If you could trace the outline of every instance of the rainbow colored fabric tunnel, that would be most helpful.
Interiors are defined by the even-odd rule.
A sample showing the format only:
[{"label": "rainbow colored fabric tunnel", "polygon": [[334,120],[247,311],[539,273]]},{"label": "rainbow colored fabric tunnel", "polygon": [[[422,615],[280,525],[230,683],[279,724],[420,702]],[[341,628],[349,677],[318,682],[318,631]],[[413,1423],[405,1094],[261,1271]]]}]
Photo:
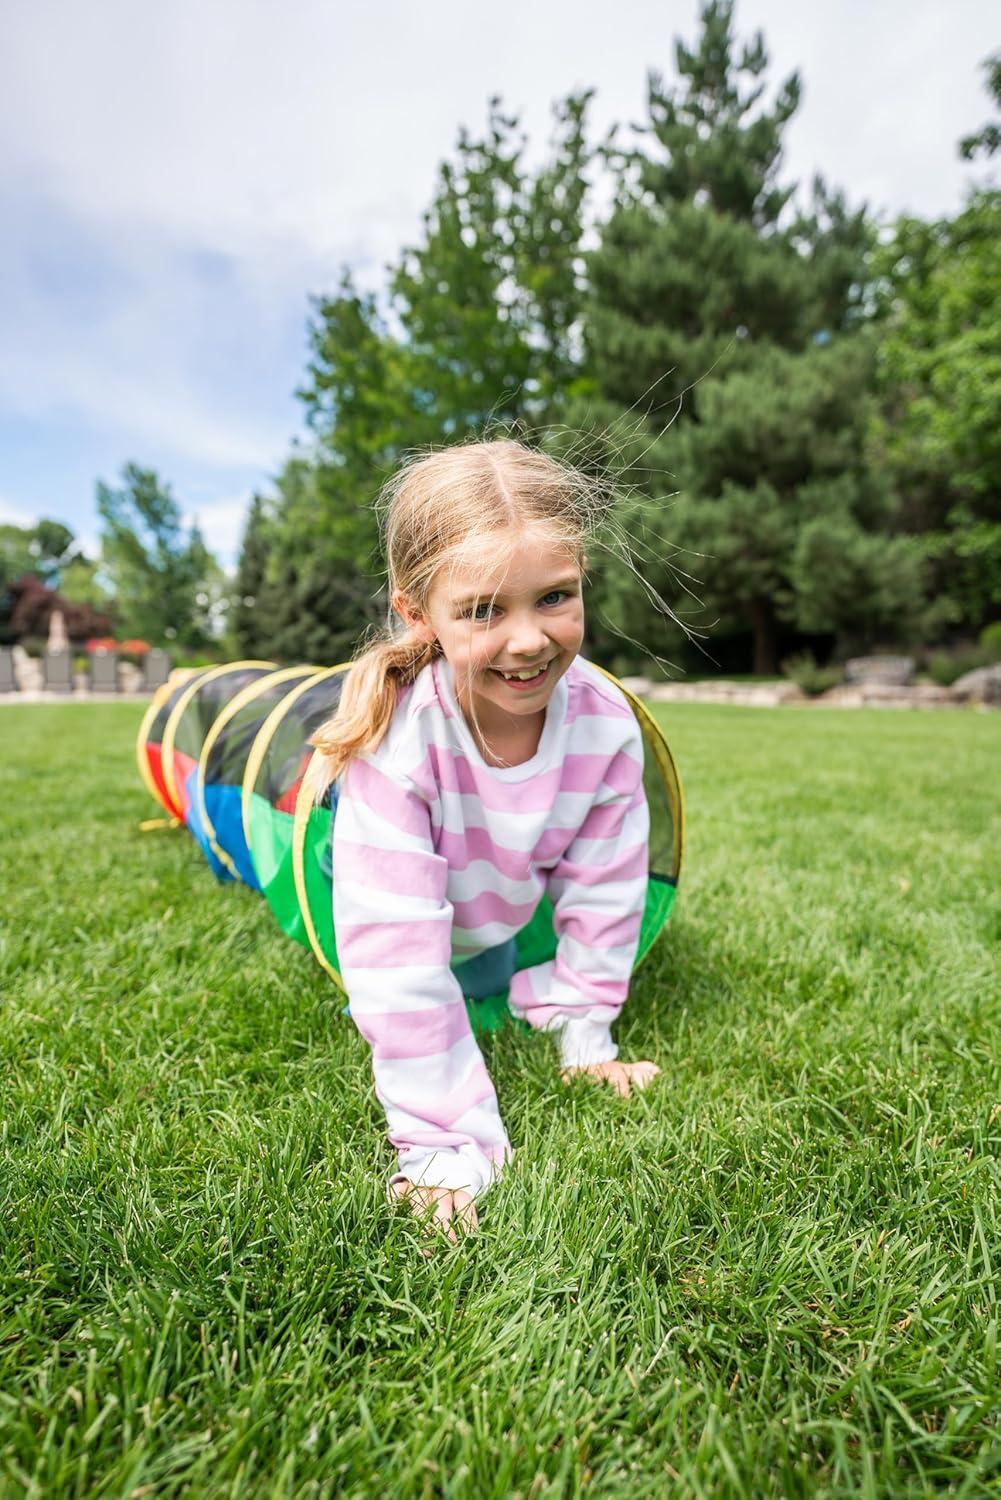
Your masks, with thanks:
[{"label": "rainbow colored fabric tunnel", "polygon": [[[195,671],[176,671],[154,697],[140,727],[137,742],[138,769],[147,788],[175,822],[188,827],[220,881],[238,880],[263,893],[283,931],[312,951],[325,970],[341,985],[333,920],[331,839],[338,789],[336,781],[319,804],[315,801],[307,773],[314,754],[308,741],[337,708],[346,667],[280,666],[264,661],[243,661]],[[684,809],[679,777],[665,737],[645,706],[619,683],[643,731],[645,747],[644,783],[651,814],[648,886],[636,964],[643,961],[665,924],[674,904],[683,851]],[[513,972],[554,957],[556,946],[551,904],[545,897],[513,943],[455,967],[476,1029],[492,1029],[506,1019],[506,987]]]}]

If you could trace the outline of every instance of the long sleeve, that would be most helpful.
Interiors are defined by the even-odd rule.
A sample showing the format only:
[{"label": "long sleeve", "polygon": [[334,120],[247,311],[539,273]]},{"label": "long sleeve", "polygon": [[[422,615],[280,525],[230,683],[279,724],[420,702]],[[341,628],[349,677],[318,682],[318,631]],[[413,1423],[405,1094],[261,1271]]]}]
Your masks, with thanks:
[{"label": "long sleeve", "polygon": [[609,1030],[625,1002],[639,938],[648,881],[649,811],[642,783],[642,746],[638,735],[611,759],[600,790],[578,831],[546,882],[553,906],[557,946],[555,959],[516,973],[511,986],[511,1007],[536,1028],[559,1031],[561,1059],[564,1066],[609,1061],[618,1055]]},{"label": "long sleeve", "polygon": [[434,851],[429,806],[411,782],[361,756],[351,760],[342,782],[333,832],[334,917],[338,957],[355,1024],[371,1046],[376,1093],[386,1112],[389,1138],[399,1152],[399,1170],[391,1180],[483,1192],[510,1152],[495,1093],[470,1025],[462,993],[450,967],[453,909],[447,897],[447,861]]}]

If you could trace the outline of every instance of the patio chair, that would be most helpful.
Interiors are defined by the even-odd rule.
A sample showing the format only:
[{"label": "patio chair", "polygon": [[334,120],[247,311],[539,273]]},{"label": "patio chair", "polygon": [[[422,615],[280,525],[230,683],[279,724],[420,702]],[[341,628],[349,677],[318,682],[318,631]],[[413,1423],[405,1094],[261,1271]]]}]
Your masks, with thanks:
[{"label": "patio chair", "polygon": [[74,687],[73,668],[73,653],[69,650],[46,650],[44,657],[44,687],[46,691],[72,693]]},{"label": "patio chair", "polygon": [[117,652],[108,648],[99,648],[89,653],[88,664],[89,688],[95,692],[118,692],[119,688],[117,669],[118,657]]},{"label": "patio chair", "polygon": [[161,649],[152,649],[145,655],[143,668],[144,680],[144,690],[149,691],[154,691],[168,681],[171,669],[171,660],[168,652]]}]

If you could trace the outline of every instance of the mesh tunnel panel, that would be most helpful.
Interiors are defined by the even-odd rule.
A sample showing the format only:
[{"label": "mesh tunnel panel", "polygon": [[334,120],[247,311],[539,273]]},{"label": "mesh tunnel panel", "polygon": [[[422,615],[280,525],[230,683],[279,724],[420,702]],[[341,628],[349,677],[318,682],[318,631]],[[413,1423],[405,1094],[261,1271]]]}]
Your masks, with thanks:
[{"label": "mesh tunnel panel", "polygon": [[207,668],[193,671],[180,670],[172,674],[170,680],[154,699],[148,723],[144,720],[139,732],[137,755],[146,759],[147,766],[161,804],[175,817],[182,818],[181,806],[175,793],[165,777],[163,759],[163,745],[168,726],[182,699],[192,683],[204,675]]},{"label": "mesh tunnel panel", "polygon": [[297,683],[315,675],[315,668],[305,666],[272,670],[248,682],[217,715],[206,737],[200,758],[198,785],[201,819],[208,845],[207,856],[215,856],[229,873],[257,890],[260,886],[243,827],[242,806],[243,782],[252,746],[268,717]]},{"label": "mesh tunnel panel", "polygon": [[287,708],[276,720],[260,761],[252,790],[275,807],[294,814],[296,797],[313,752],[307,741],[337,709],[343,683],[343,669],[335,669],[336,675],[314,675],[314,681],[303,685],[303,690],[288,702]]},{"label": "mesh tunnel panel", "polygon": [[[252,747],[243,784],[243,825],[256,879],[282,929],[293,939],[313,948],[309,935],[309,913],[303,911],[295,877],[293,840],[296,803],[302,791],[303,778],[313,753],[308,741],[338,706],[345,667],[338,667],[315,673],[294,687],[278,703],[260,729]],[[328,878],[327,889],[332,909],[332,892]]]},{"label": "mesh tunnel panel", "polygon": [[274,664],[267,662],[239,662],[209,669],[187,685],[168,719],[164,733],[162,760],[164,780],[184,821],[199,842],[215,874],[222,879],[231,878],[232,873],[213,849],[204,827],[199,792],[199,762],[203,745],[216,719],[230,701],[249,683],[274,670]]},{"label": "mesh tunnel panel", "polygon": [[202,677],[180,711],[174,730],[174,749],[197,763],[200,757],[203,744],[215,720],[231,701],[249,684],[267,676],[275,671],[275,664],[268,662],[253,662],[211,670]]}]

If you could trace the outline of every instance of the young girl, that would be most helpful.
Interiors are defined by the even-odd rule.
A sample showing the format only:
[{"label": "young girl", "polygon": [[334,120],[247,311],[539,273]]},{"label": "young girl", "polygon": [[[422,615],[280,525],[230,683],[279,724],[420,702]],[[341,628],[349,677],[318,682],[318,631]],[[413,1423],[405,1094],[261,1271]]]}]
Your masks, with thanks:
[{"label": "young girl", "polygon": [[[510,983],[509,1008],[537,1028],[556,1032],[564,1076],[583,1069],[627,1094],[660,1071],[652,1062],[619,1063],[610,1028],[622,1008],[637,947],[647,880],[648,811],[643,789],[642,733],[624,696],[582,656],[584,549],[601,507],[583,476],[514,441],[495,441],[448,448],[409,463],[389,485],[386,542],[392,607],[407,627],[365,650],[349,670],[337,713],[316,735],[328,781],[340,778],[333,836],[333,897],[339,959],[354,1021],[372,1048],[375,1085],[400,1162],[389,1189],[447,1229],[477,1227],[474,1202],[512,1154],[494,1091],[469,1023],[463,996],[496,993]],[[555,960],[514,973],[514,938],[547,892],[552,902],[558,946]]]}]

